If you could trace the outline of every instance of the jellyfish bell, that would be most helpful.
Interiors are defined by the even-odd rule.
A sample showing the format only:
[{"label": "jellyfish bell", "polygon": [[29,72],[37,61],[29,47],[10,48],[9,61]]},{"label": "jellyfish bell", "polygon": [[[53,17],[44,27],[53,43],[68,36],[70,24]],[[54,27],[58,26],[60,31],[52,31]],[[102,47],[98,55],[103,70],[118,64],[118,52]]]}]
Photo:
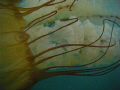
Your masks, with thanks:
[{"label": "jellyfish bell", "polygon": [[[30,88],[37,82],[43,80],[50,77],[61,75],[87,76],[98,76],[103,75],[112,71],[119,66],[119,61],[120,57],[118,40],[119,41],[119,13],[118,4],[114,6],[114,3],[112,10],[108,7],[110,3],[108,3],[109,0],[105,1],[95,0],[87,1],[89,0],[65,0],[61,1],[61,0],[57,1],[53,0],[48,1],[44,0],[35,0],[33,4],[33,0],[25,0],[23,3],[21,0],[20,6],[34,7],[32,8],[18,8],[18,10],[22,10],[27,12],[15,14],[16,17],[20,17],[27,16],[23,18],[27,19],[27,26],[22,28],[24,32],[29,34],[30,38],[28,43],[26,42],[29,46],[33,54],[33,57],[31,52],[26,53],[32,56],[31,57],[27,57],[24,61],[19,64],[14,63],[11,65],[12,69],[10,68],[3,68],[0,72],[6,72],[1,74],[0,81],[3,82],[2,85],[5,83],[9,83],[8,88],[26,89]],[[34,13],[33,12],[40,8],[40,10]],[[113,2],[115,3],[119,0],[115,0]],[[100,67],[100,65],[105,65],[104,67]],[[12,66],[17,66],[17,68],[13,68]],[[4,79],[9,76],[11,78]],[[61,70],[62,67],[65,70]],[[57,69],[59,71],[53,71]],[[10,83],[11,80],[14,83]],[[72,68],[72,70],[69,69]]]}]

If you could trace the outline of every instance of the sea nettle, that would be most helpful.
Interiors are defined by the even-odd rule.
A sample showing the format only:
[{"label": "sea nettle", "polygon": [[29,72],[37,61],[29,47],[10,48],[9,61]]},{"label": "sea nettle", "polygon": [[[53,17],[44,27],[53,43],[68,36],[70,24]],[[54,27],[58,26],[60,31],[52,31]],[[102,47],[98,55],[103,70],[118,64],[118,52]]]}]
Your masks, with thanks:
[{"label": "sea nettle", "polygon": [[[33,56],[32,57],[28,57],[29,62],[31,62],[31,66],[32,68],[26,68],[28,66],[24,66],[24,62],[22,68],[14,69],[10,72],[17,72],[17,70],[22,70],[24,67],[27,70],[15,78],[14,83],[17,82],[16,87],[18,83],[19,85],[19,79],[21,78],[20,84],[18,89],[26,89],[30,88],[37,82],[44,79],[55,76],[62,75],[87,76],[100,76],[108,73],[114,70],[120,65],[119,60],[120,62],[120,24],[119,26],[120,20],[120,4],[119,0],[50,0],[52,1],[44,0],[18,0],[19,2],[19,6],[22,7],[26,8],[30,7],[45,6],[37,10],[38,9],[29,12],[34,12],[24,17],[27,23],[27,26],[23,28],[25,33],[29,34],[30,36],[29,40],[27,44],[28,44],[33,54]],[[7,3],[3,3],[4,1],[0,3],[7,4],[7,5],[12,3],[9,2]],[[22,86],[21,82],[25,82],[27,83]],[[13,4],[18,6],[18,2]],[[10,1],[14,3],[15,0]],[[31,60],[35,58],[34,62]],[[15,89],[13,84],[12,88]],[[20,13],[24,13],[24,9],[23,11]],[[28,83],[28,80],[30,84],[26,84]],[[30,76],[30,78],[28,77],[26,76]],[[18,62],[21,63],[22,65],[22,62]],[[11,76],[12,78],[12,73]],[[25,76],[24,75],[25,72]]]}]

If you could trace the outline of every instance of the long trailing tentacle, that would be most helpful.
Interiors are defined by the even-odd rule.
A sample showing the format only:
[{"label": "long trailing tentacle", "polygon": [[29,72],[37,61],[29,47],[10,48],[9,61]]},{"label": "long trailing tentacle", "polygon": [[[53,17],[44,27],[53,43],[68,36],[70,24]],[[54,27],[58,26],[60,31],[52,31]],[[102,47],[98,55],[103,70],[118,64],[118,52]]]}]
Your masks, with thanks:
[{"label": "long trailing tentacle", "polygon": [[28,45],[29,45],[38,40],[49,35],[54,33],[62,29],[63,28],[64,28],[78,21],[78,18],[74,18],[70,19],[67,19],[64,21],[69,20],[76,20],[72,22],[59,28],[58,29],[47,34],[41,36],[28,43]]},{"label": "long trailing tentacle", "polygon": [[[40,72],[43,72],[50,69],[55,68],[69,67],[71,68],[72,67],[83,67],[94,63],[101,59],[107,52],[109,50],[107,49],[105,53],[98,59],[93,62],[79,66],[58,66],[47,68],[40,70]],[[109,21],[114,22],[114,24],[118,25],[120,28],[120,25],[115,22],[111,20],[107,19],[104,19],[103,22],[104,26],[103,24],[103,29],[102,33],[98,39],[93,42],[89,44],[89,47],[95,47],[97,46],[93,46],[90,44],[92,44],[99,40],[103,34],[104,32],[105,22],[106,20]],[[45,61],[52,57],[52,58],[57,56],[71,52],[71,51],[67,51],[69,52],[66,52],[56,55],[48,57],[44,59],[41,59],[44,61],[45,59]],[[108,48],[115,45],[116,44],[110,45],[111,39],[110,37],[110,41],[108,46],[103,46],[103,48],[107,47]],[[86,45],[80,48],[78,48],[74,50],[71,50],[73,51],[81,49],[85,47],[88,47],[88,45]],[[40,61],[36,62],[33,66],[35,67],[40,63],[42,62]],[[33,57],[29,57],[28,60],[34,60],[34,55]],[[20,70],[21,68],[18,69],[9,71],[10,72],[5,72],[8,73],[14,71]],[[29,71],[30,70],[32,69],[25,69]],[[43,55],[45,53],[47,53],[43,51]],[[112,28],[112,32],[113,30],[114,25]],[[112,37],[112,33],[111,31],[111,35]],[[97,48],[98,48],[99,47],[97,47]],[[101,48],[102,48],[102,47],[101,46]],[[22,62],[22,61],[21,60],[21,62]]]},{"label": "long trailing tentacle", "polygon": [[[44,74],[47,74],[46,78],[47,77],[48,78],[50,74],[50,78],[51,77],[51,73],[52,73],[52,76],[61,75],[68,75],[83,76],[100,76],[108,73],[112,71],[118,67],[119,65],[120,67],[120,64],[116,65],[116,64],[120,62],[120,60],[119,60],[114,63],[110,65],[102,67],[96,68],[86,69],[72,70],[57,71],[53,72],[49,72],[46,73],[45,71],[55,68],[69,67],[67,68],[71,67],[69,68],[74,67],[79,67],[79,68],[84,66],[89,65],[93,63],[94,63],[94,62],[87,64],[79,66],[58,66],[46,68],[40,71],[45,72]],[[110,45],[112,37],[113,30],[115,22],[113,22],[113,25],[110,38],[109,45]],[[107,52],[109,47],[108,47],[106,51]]]},{"label": "long trailing tentacle", "polygon": [[71,9],[76,0],[74,0],[69,9],[69,11],[73,11]]},{"label": "long trailing tentacle", "polygon": [[[22,29],[26,29],[25,32],[38,23],[43,21],[42,21],[51,17],[57,13],[57,11],[53,11],[45,15],[41,16],[41,17],[37,18],[30,22],[26,27],[22,27]],[[32,9],[32,8],[21,8],[21,7],[18,7],[18,9],[19,11],[26,11]],[[35,23],[35,24],[32,25],[32,26],[30,26],[31,24],[40,19],[40,18],[46,17],[45,19],[43,19]],[[54,3],[54,4],[50,4],[48,6],[55,5],[55,4],[58,4],[66,1],[66,0],[64,0],[60,2]],[[73,3],[71,4],[69,10],[72,11],[71,9],[74,3],[75,3],[75,0],[73,1]],[[48,15],[53,14],[53,15],[49,16]],[[47,15],[48,17],[46,17]],[[27,28],[27,29],[26,29]]]},{"label": "long trailing tentacle", "polygon": [[[56,67],[52,67],[41,70],[38,71],[41,73],[38,73],[39,80],[41,80],[51,77],[61,75],[66,75],[81,76],[101,76],[111,72],[116,69],[116,68],[120,66],[120,64],[118,64],[120,61],[120,60],[117,61],[114,63],[110,65],[102,67],[96,68],[84,69],[80,69],[79,66],[72,66],[75,67],[79,68],[76,70],[69,70],[59,71],[55,71],[45,72],[50,69],[54,68]],[[68,67],[67,65],[66,67]]]},{"label": "long trailing tentacle", "polygon": [[[43,72],[50,69],[55,68],[69,67],[71,68],[72,67],[81,67],[94,63],[94,62],[91,63],[79,66],[58,66],[46,68],[42,70],[39,71],[42,72]],[[29,57],[31,58],[27,60],[35,60],[33,59],[37,57],[38,55],[39,57],[39,54],[41,55],[48,52],[50,50],[61,47],[62,46],[59,46],[52,48],[42,52],[36,55],[35,57],[34,55],[34,58],[32,57],[33,58]],[[34,64],[34,66],[36,66],[41,63],[49,59],[50,58],[56,57],[56,55],[49,57],[39,61]],[[83,47],[75,49],[78,50],[84,47],[97,47],[98,49],[99,46],[93,46],[91,44],[87,45],[83,45]],[[113,45],[107,46],[100,46],[102,48],[111,47],[115,45],[114,43]],[[4,74],[9,73],[11,73],[9,72],[20,70],[21,68],[18,69],[9,71]],[[60,55],[71,52],[71,51],[67,51],[69,52],[65,52],[58,55]],[[104,31],[104,27],[103,30],[103,31],[101,35],[99,36],[101,37]],[[104,53],[103,57],[105,55]],[[28,69],[27,69],[28,71],[30,70]],[[119,26],[117,23],[116,24]],[[65,46],[67,45],[62,45]],[[75,50],[71,50],[73,51]],[[111,20],[110,19],[110,21],[111,21]],[[103,20],[103,22],[104,22],[104,21]],[[98,39],[99,39],[99,38],[98,37]],[[96,41],[97,41],[97,40],[96,39]],[[92,42],[92,44],[93,44],[93,43]],[[69,46],[69,45],[68,44],[68,46]],[[74,45],[73,44],[73,46],[74,46]],[[21,62],[22,62],[22,61],[21,60]]]},{"label": "long trailing tentacle", "polygon": [[[120,25],[117,24],[116,22],[113,21],[108,19],[103,20],[103,31],[102,33],[98,39],[88,45],[86,45],[82,47],[83,49],[84,47],[88,47],[89,46],[89,47],[98,47],[98,46],[93,46],[91,44],[95,43],[96,41],[98,41],[101,37],[104,32],[105,22],[107,20],[108,21],[114,22],[113,27],[112,27],[111,37],[110,38],[109,46],[101,46],[101,48],[104,48],[107,47],[107,49],[104,55],[100,58],[99,59],[91,63],[88,64],[82,65],[81,66],[56,66],[56,67],[50,67],[50,68],[48,68],[41,70],[43,72],[52,68],[61,68],[61,67],[83,67],[83,66],[89,65],[94,63],[99,60],[107,53],[108,49],[110,47],[114,45],[110,45],[111,42],[111,38],[112,38],[112,32],[113,32],[114,24],[117,24],[120,27]],[[61,73],[61,75],[68,75],[69,74],[69,75],[76,75],[75,72],[73,73],[71,71],[67,73],[59,72],[59,73]],[[114,70],[117,66],[111,69],[111,71]],[[86,74],[79,74],[79,75],[86,75]],[[63,52],[61,55],[64,54]],[[37,63],[35,66],[38,65]],[[82,48],[79,48],[77,50]],[[65,53],[68,53],[68,52],[65,52]],[[57,75],[58,75],[58,72],[57,72]],[[95,73],[94,75],[98,73]],[[9,73],[9,72],[6,72]],[[114,44],[115,45],[115,44]],[[69,51],[70,52],[70,51]],[[55,57],[55,56],[54,56]],[[47,59],[48,60],[48,59]],[[37,62],[38,63],[38,62]],[[18,69],[19,70],[19,69]],[[15,71],[15,70],[14,70]],[[10,71],[11,72],[11,71]],[[55,72],[56,73],[56,72]],[[60,74],[59,74],[60,75]],[[77,74],[78,75],[78,74]],[[92,75],[92,74],[91,75]]]},{"label": "long trailing tentacle", "polygon": [[61,3],[65,2],[67,0],[59,1],[61,2],[52,3],[56,0],[51,0],[37,7],[29,8],[19,8],[18,6],[18,10],[22,11],[26,11],[27,12],[19,13],[15,13],[15,17],[16,16],[22,17],[28,15],[33,12],[40,9],[41,8],[45,7],[46,6],[50,6]]},{"label": "long trailing tentacle", "polygon": [[[57,11],[53,11],[49,13],[33,20],[33,21],[30,22],[26,27],[23,27],[22,29],[26,29],[25,32],[38,23],[44,21],[46,19],[50,18],[50,17],[54,16],[55,14],[57,14]],[[42,20],[39,20],[40,19],[42,18]],[[38,19],[39,21],[37,21]],[[46,17],[44,18],[44,17]],[[31,24],[33,24],[31,25]],[[36,21],[37,21],[37,22]],[[27,29],[26,29],[27,28]]]},{"label": "long trailing tentacle", "polygon": [[54,1],[45,6],[51,6],[57,4],[62,3],[68,0],[64,0],[59,2],[52,3],[56,0],[52,0]]},{"label": "long trailing tentacle", "polygon": [[[53,76],[62,75],[67,75],[82,76],[100,76],[108,73],[114,70],[118,67],[120,66],[119,61],[120,63],[120,60],[119,60],[114,63],[110,65],[102,67],[97,68],[83,69],[79,69],[81,67],[83,67],[83,65],[81,66],[59,66],[51,67],[40,70],[42,73],[43,71],[44,77],[45,78],[39,78],[41,79],[45,79]],[[67,68],[71,67],[69,68],[73,67],[77,67],[78,69],[78,70],[70,70],[58,71],[52,72],[54,71],[50,72],[45,72],[45,71],[55,68],[62,68],[63,67],[69,67]],[[114,26],[115,22],[113,22],[113,27],[112,28],[111,35],[109,43],[110,46],[113,31]],[[92,64],[90,63],[88,64],[86,65],[88,65]],[[107,49],[108,51],[109,46]],[[86,66],[85,64],[84,66]]]},{"label": "long trailing tentacle", "polygon": [[[52,48],[46,49],[48,50],[43,51],[40,53],[36,55],[34,55],[34,58],[36,58],[50,51],[60,48],[72,46],[79,46],[90,47],[103,48],[111,47],[115,46],[116,42],[115,43],[109,46],[96,46],[92,45],[80,44],[66,44],[58,46]],[[42,59],[41,62],[43,62]],[[69,52],[69,51],[68,50],[68,52]],[[61,52],[61,54],[62,54],[62,53]],[[52,57],[51,56],[51,58],[52,58]]]},{"label": "long trailing tentacle", "polygon": [[[88,65],[92,64],[101,59],[101,58],[98,59],[90,63],[78,66],[79,67],[87,66]],[[114,31],[114,26],[115,22],[113,22],[113,25],[110,38],[109,45],[110,45],[112,37],[113,29]],[[101,56],[103,57],[107,52],[109,48],[109,47],[108,45],[106,52]],[[70,67],[72,66],[67,66]],[[59,69],[59,66],[58,67]],[[65,65],[65,67],[66,67],[66,66]],[[74,67],[74,66],[73,65],[73,67]]]},{"label": "long trailing tentacle", "polygon": [[[110,41],[108,46],[106,46],[107,48],[106,52],[98,59],[94,61],[94,63],[101,59],[107,52],[109,48],[111,45],[110,46],[112,34],[114,25],[115,24],[117,23],[108,19],[105,19],[103,22],[103,29],[102,33],[99,37],[98,39],[97,39],[93,42],[87,45],[82,45],[84,46],[79,48],[66,52],[62,53],[48,57],[41,60],[35,63],[35,65],[38,65],[43,62],[55,57],[58,56],[71,52],[81,49],[87,47],[87,46],[92,47],[91,45],[99,40],[102,36],[104,32],[105,24],[105,20],[107,20],[113,22],[114,22],[113,25],[111,33]],[[35,58],[41,55],[41,54],[48,53],[46,52],[50,50],[51,52],[52,49],[53,48],[49,49],[40,53],[35,56],[32,57]],[[77,46],[75,44],[73,45],[68,44],[70,45],[63,45],[64,48],[66,46]],[[56,46],[58,47],[54,47],[53,50],[57,48],[63,47],[62,46]],[[103,47],[99,46],[102,48],[104,47],[105,49],[104,45]],[[82,46],[80,43],[79,46],[81,45]],[[113,46],[116,44],[112,45]],[[95,47],[97,46],[92,46]],[[92,61],[92,63],[93,63],[93,62]],[[87,65],[87,64],[86,63],[86,65]]]}]

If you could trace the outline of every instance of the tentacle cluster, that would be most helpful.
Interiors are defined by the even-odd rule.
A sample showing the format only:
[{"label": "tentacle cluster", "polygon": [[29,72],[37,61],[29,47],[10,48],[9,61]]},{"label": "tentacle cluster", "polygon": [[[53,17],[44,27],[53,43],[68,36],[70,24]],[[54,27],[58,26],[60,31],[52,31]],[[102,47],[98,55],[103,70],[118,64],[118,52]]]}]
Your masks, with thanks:
[{"label": "tentacle cluster", "polygon": [[[44,74],[44,77],[46,74],[46,78],[57,75],[68,75],[83,76],[98,76],[106,74],[112,71],[120,65],[119,62],[120,60],[117,61],[110,65],[102,67],[97,68],[83,69],[82,68],[82,67],[86,67],[85,66],[93,64],[102,59],[106,54],[110,47],[111,47],[115,46],[116,42],[115,43],[111,45],[111,41],[114,28],[115,23],[119,28],[120,26],[116,22],[109,19],[104,19],[103,22],[103,30],[100,36],[94,41],[88,44],[67,44],[54,47],[41,52],[41,53],[38,54],[33,56],[32,58],[34,59],[50,51],[60,48],[69,47],[76,46],[80,46],[80,48],[78,48],[65,52],[51,56],[45,58],[40,60],[33,65],[35,66],[40,65],[42,63],[51,59],[52,58],[68,53],[78,50],[88,47],[101,48],[106,48],[106,50],[102,56],[101,56],[97,59],[89,63],[83,65],[77,66],[59,66],[51,67],[40,70],[40,72]],[[94,46],[93,44],[97,42],[97,41],[101,39],[102,35],[104,34],[105,26],[105,21],[113,22],[113,24],[111,34],[109,41],[109,45],[107,46]],[[42,38],[52,34],[62,29],[63,28],[64,28],[77,22],[78,20],[78,18],[74,18],[70,19],[64,19],[61,21],[67,21],[76,20],[72,22],[59,28],[58,29],[51,32],[47,34],[41,36],[37,38],[32,41],[31,41],[27,44],[29,45]],[[32,24],[32,26],[26,30],[26,31],[39,22],[40,22],[56,14],[57,12],[58,11],[54,11],[41,17],[36,19],[29,24]],[[65,71],[47,72],[45,71],[57,68],[67,68],[65,67],[70,68],[77,68],[80,70],[65,70]],[[50,16],[46,18],[38,21],[37,23],[33,24],[32,23],[37,20],[44,17],[46,16]],[[75,0],[74,0],[69,9],[70,12],[72,8],[72,7],[75,2]],[[53,5],[52,3],[51,5]],[[52,76],[51,74],[52,72]]]}]

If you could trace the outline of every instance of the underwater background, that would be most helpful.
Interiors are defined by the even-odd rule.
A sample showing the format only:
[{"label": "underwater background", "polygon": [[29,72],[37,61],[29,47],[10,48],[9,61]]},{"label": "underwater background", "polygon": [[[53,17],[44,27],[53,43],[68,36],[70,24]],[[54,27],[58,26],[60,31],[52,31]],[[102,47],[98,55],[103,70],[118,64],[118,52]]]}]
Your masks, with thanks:
[{"label": "underwater background", "polygon": [[102,76],[58,76],[49,78],[39,82],[30,90],[120,90],[120,67],[117,68],[113,71],[109,73]]}]

